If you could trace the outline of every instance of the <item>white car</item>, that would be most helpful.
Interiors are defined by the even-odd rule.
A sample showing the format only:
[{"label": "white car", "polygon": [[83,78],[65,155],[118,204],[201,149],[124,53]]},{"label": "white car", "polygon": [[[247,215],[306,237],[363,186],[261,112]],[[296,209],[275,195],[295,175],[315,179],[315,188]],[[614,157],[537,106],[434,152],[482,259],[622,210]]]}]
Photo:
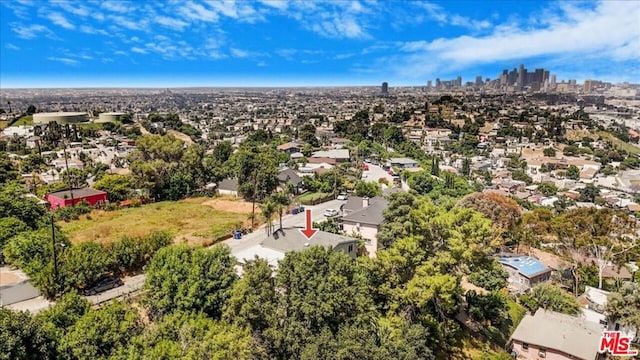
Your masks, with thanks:
[{"label": "white car", "polygon": [[326,217],[334,217],[339,215],[339,214],[338,210],[334,209],[326,209],[323,214]]},{"label": "white car", "polygon": [[340,193],[337,197],[337,200],[347,200],[348,198],[348,194],[344,193]]}]

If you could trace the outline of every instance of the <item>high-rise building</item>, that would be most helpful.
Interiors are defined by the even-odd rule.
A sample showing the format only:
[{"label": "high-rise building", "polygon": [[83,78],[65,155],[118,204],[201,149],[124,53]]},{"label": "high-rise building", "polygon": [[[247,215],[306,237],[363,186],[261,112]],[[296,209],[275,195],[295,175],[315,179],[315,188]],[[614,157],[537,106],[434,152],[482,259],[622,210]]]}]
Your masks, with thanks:
[{"label": "high-rise building", "polygon": [[432,82],[433,81],[429,80],[427,82],[427,87],[429,90],[432,86]]},{"label": "high-rise building", "polygon": [[381,86],[381,91],[382,95],[388,95],[388,84],[387,82],[383,82]]},{"label": "high-rise building", "polygon": [[555,89],[557,85],[556,80],[556,76],[555,74],[551,76],[550,88],[553,89]]},{"label": "high-rise building", "polygon": [[437,90],[441,89],[441,81],[438,77],[437,79],[436,77],[435,82],[436,89],[439,89]]},{"label": "high-rise building", "polygon": [[518,73],[518,77],[517,84],[519,88],[523,88],[526,84],[525,85],[526,77],[526,70],[523,64],[521,64]]},{"label": "high-rise building", "polygon": [[459,87],[463,86],[462,85],[462,77],[460,76],[458,76],[456,80],[456,85]]},{"label": "high-rise building", "polygon": [[484,84],[483,83],[482,77],[483,76],[480,75],[476,76],[475,85],[475,86],[480,87]]}]

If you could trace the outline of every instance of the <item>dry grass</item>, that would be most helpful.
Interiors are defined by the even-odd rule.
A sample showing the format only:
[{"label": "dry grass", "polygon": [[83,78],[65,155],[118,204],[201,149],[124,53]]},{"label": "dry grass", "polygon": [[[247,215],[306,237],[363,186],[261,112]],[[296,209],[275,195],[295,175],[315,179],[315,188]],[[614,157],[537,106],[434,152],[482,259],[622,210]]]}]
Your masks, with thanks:
[{"label": "dry grass", "polygon": [[640,147],[631,144],[623,141],[617,138],[611,134],[605,131],[599,131],[595,133],[584,130],[567,130],[566,137],[571,140],[575,141],[580,140],[584,137],[588,137],[592,139],[596,140],[600,137],[605,140],[610,141],[614,146],[618,148],[626,151],[632,154],[640,154]]},{"label": "dry grass", "polygon": [[126,236],[144,236],[154,231],[169,231],[175,238],[175,242],[185,242],[196,245],[211,244],[221,237],[229,235],[236,227],[248,225],[248,213],[227,211],[224,207],[213,206],[209,203],[212,198],[197,198],[174,202],[162,202],[144,205],[137,208],[130,208],[112,211],[95,210],[75,221],[61,224],[73,243],[89,241],[108,242],[116,240]]}]

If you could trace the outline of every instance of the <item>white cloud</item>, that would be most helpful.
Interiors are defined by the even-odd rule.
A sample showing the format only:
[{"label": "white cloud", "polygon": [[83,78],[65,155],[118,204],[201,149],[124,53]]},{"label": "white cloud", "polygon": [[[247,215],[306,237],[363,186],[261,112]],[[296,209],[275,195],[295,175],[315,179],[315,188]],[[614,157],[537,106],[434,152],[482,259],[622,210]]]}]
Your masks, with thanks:
[{"label": "white cloud", "polygon": [[91,13],[90,9],[78,3],[74,3],[73,5],[69,2],[65,1],[61,1],[59,2],[55,2],[56,6],[57,5],[64,10],[74,15],[82,17],[86,17]]},{"label": "white cloud", "polygon": [[60,62],[67,65],[74,66],[79,64],[80,63],[76,60],[70,58],[56,57],[48,57],[47,60],[58,62]]},{"label": "white cloud", "polygon": [[215,22],[219,19],[219,15],[216,12],[204,7],[203,5],[194,3],[195,2],[190,1],[180,8],[180,13],[186,17],[190,19],[207,22]]},{"label": "white cloud", "polygon": [[272,7],[279,10],[285,10],[288,6],[288,1],[286,0],[260,0],[261,3],[270,7]]},{"label": "white cloud", "polygon": [[225,0],[208,0],[207,3],[214,9],[225,16],[233,18],[237,18],[238,16],[236,5],[235,1]]},{"label": "white cloud", "polygon": [[123,13],[128,13],[132,11],[132,8],[128,6],[128,2],[120,1],[105,1],[101,3],[101,7],[106,10],[114,12]]},{"label": "white cloud", "polygon": [[66,29],[72,30],[76,28],[66,17],[58,12],[52,12],[47,15],[47,19],[51,20],[51,22]]},{"label": "white cloud", "polygon": [[169,28],[176,30],[181,31],[190,24],[188,24],[188,23],[179,19],[169,17],[160,15],[161,16],[158,16],[154,19],[157,23]]},{"label": "white cloud", "polygon": [[102,29],[97,29],[91,26],[87,25],[81,25],[79,28],[80,31],[89,34],[93,34],[108,35],[110,34],[106,31]]},{"label": "white cloud", "polygon": [[[416,2],[418,7],[426,11],[427,16],[441,25],[450,25],[462,27],[472,30],[481,30],[489,28],[492,26],[491,22],[484,20],[476,20],[456,14],[449,14],[439,5],[427,2]],[[416,15],[420,17],[420,14]]]},{"label": "white cloud", "polygon": [[109,16],[116,24],[128,29],[133,30],[143,30],[147,29],[148,20],[144,19],[137,21],[133,20],[129,17],[122,16],[116,15]]},{"label": "white cloud", "polygon": [[20,38],[27,39],[31,39],[35,38],[41,34],[50,34],[50,30],[46,27],[42,25],[38,24],[34,24],[26,26],[22,24],[13,23],[11,28],[13,32],[15,32]]},{"label": "white cloud", "polygon": [[138,47],[132,47],[131,50],[132,52],[142,54],[147,54],[147,51],[145,49]]},{"label": "white cloud", "polygon": [[12,50],[20,50],[20,47],[17,46],[13,44],[9,43],[8,42],[5,46],[7,49]]},{"label": "white cloud", "polygon": [[231,48],[230,51],[232,56],[238,58],[245,58],[249,56],[250,54],[249,52],[239,49],[235,48]]},{"label": "white cloud", "polygon": [[[400,73],[407,76],[424,76],[434,70],[434,66],[439,69],[461,69],[470,65],[522,59],[545,56],[590,57],[596,60],[617,61],[640,60],[640,27],[637,22],[640,17],[640,3],[631,1],[627,2],[601,1],[592,9],[569,7],[560,7],[560,20],[550,20],[546,26],[529,28],[512,24],[497,27],[491,34],[483,36],[461,36],[453,38],[441,38],[430,41],[418,41],[401,44],[400,50],[411,53],[404,56],[395,68]],[[400,60],[394,57],[393,61]]]}]

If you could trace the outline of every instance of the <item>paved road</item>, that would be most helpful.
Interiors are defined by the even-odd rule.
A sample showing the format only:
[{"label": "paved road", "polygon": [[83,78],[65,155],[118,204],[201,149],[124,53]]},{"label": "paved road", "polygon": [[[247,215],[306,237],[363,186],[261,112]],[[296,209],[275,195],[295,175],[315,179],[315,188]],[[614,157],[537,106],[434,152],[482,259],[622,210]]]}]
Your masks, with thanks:
[{"label": "paved road", "polygon": [[[266,237],[266,230],[265,226],[263,226],[252,233],[245,235],[240,240],[232,239],[225,240],[223,243],[229,246],[234,255],[253,246],[261,243]],[[334,209],[339,210],[341,205],[347,201],[336,200],[332,200],[324,203],[312,206],[305,206],[305,209],[311,209],[312,213],[312,221],[317,222],[325,219],[323,212],[327,209]],[[296,227],[305,227],[305,214],[290,215],[290,214],[283,217],[283,228]],[[273,222],[275,226],[275,229],[279,228],[279,220],[277,217]]]},{"label": "paved road", "polygon": [[105,291],[96,295],[86,296],[89,301],[94,304],[99,304],[137,291],[141,289],[144,284],[146,278],[146,274],[141,274],[135,276],[123,278],[124,285],[116,288]]}]

